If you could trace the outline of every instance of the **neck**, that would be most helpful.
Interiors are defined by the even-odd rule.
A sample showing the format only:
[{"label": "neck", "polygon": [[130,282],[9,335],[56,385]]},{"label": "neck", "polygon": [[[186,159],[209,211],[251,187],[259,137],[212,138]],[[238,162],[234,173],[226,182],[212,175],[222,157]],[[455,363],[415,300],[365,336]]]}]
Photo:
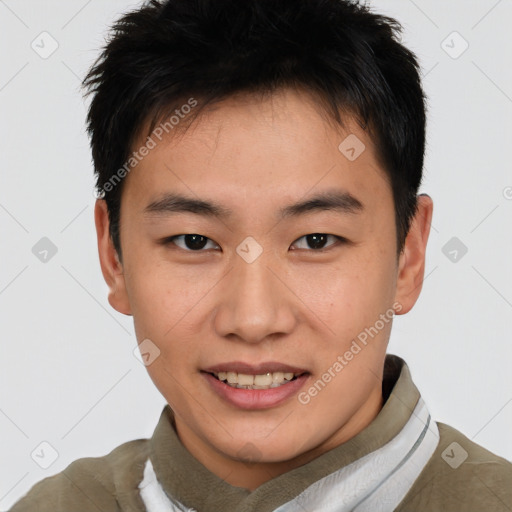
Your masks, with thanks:
[{"label": "neck", "polygon": [[179,439],[186,448],[200,463],[217,476],[233,486],[245,488],[251,491],[268,481],[305,464],[353,438],[370,424],[382,409],[383,399],[380,386],[369,397],[366,403],[344,425],[318,446],[291,459],[277,462],[263,462],[249,463],[245,461],[235,460],[215,450],[210,444],[206,443],[200,438],[176,415],[176,428]]}]

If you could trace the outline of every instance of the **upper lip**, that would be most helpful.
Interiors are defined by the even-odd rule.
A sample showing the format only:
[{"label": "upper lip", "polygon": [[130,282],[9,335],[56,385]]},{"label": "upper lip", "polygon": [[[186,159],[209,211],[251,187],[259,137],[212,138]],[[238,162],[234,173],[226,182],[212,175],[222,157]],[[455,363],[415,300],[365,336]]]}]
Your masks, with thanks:
[{"label": "upper lip", "polygon": [[209,373],[229,372],[233,372],[250,375],[261,375],[261,374],[277,372],[290,373],[298,374],[307,373],[307,370],[278,362],[271,361],[269,362],[263,362],[257,365],[241,362],[227,362],[214,365],[204,369],[202,371]]}]

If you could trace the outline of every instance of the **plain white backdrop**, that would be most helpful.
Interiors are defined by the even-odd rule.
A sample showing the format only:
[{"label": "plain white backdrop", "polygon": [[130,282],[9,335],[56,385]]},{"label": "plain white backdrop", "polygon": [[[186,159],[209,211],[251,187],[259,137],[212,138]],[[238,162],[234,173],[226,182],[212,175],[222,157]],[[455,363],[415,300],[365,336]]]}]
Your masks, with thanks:
[{"label": "plain white backdrop", "polygon": [[[127,440],[151,436],[165,402],[132,352],[137,347],[131,320],[110,308],[98,261],[93,219],[93,173],[85,125],[86,105],[79,91],[80,81],[99,52],[110,24],[122,13],[141,2],[122,0],[70,0],[66,1],[0,0],[0,147],[1,151],[0,224],[1,235],[0,296],[1,357],[0,362],[0,509],[6,510],[38,480],[59,472],[79,457],[103,455]],[[506,0],[373,0],[374,9],[397,18],[404,26],[403,42],[420,57],[429,104],[428,143],[423,191],[432,196],[435,207],[423,293],[411,313],[395,318],[389,351],[405,358],[434,418],[454,426],[474,441],[512,460],[512,163],[512,38],[510,30],[512,3]],[[46,263],[37,258],[39,244],[50,247]]]}]

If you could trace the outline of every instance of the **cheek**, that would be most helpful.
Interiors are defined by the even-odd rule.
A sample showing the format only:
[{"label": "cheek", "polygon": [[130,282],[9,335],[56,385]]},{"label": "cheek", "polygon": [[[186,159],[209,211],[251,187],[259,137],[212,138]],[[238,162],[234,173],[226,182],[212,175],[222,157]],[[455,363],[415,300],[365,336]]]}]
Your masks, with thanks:
[{"label": "cheek", "polygon": [[377,318],[389,308],[394,296],[394,268],[388,255],[378,251],[360,251],[333,266],[323,268],[319,266],[309,271],[301,272],[293,287],[297,294],[308,307],[312,314],[316,315],[322,320],[323,328],[329,327],[330,335],[340,339],[350,339],[367,326],[373,325]]},{"label": "cheek", "polygon": [[190,283],[181,276],[162,265],[147,265],[136,274],[132,274],[129,287],[135,331],[138,342],[149,338],[159,350],[158,358],[145,368],[155,385],[170,404],[177,410],[184,412],[188,408],[186,396],[183,392],[197,364],[197,355],[204,337],[198,335],[199,331],[205,324],[204,317],[200,317],[202,300],[211,286],[201,281]]},{"label": "cheek", "polygon": [[[185,336],[191,325],[197,324],[197,314],[200,313],[202,304],[216,280],[214,275],[198,266],[192,266],[185,272],[181,265],[173,265],[161,256],[150,259],[141,252],[134,253],[129,265],[126,281],[126,285],[136,328],[140,331],[140,335],[147,337],[153,336],[163,342],[174,332],[180,332],[181,336]],[[151,254],[150,250],[144,254]]]}]

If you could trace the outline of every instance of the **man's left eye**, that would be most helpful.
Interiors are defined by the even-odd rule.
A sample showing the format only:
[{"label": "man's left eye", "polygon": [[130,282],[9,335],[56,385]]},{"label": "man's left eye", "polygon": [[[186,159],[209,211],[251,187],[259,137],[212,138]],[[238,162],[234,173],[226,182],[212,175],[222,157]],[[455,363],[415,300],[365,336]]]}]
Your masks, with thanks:
[{"label": "man's left eye", "polygon": [[[343,241],[345,240],[341,237],[333,235],[321,233],[314,233],[312,234],[306,235],[298,239],[292,246],[297,244],[303,240],[310,247],[297,247],[300,249],[306,249],[311,248],[317,250],[322,250],[330,247],[336,244],[337,241]],[[333,238],[335,242],[326,246],[325,244],[329,237]]]}]

